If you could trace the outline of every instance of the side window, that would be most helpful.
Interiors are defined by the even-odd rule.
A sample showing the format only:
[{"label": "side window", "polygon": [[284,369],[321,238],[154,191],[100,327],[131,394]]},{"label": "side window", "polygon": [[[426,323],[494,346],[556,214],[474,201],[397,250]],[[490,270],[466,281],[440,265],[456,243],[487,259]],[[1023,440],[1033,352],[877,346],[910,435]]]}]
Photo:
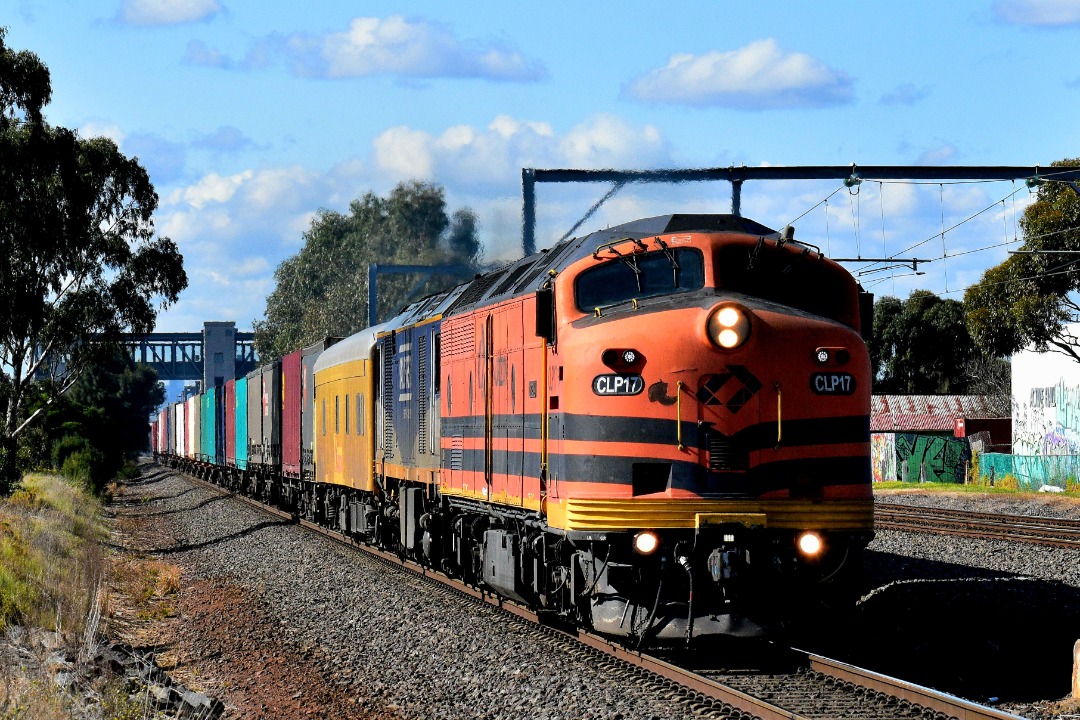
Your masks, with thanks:
[{"label": "side window", "polygon": [[340,434],[339,420],[340,396],[335,396],[335,403],[334,426],[334,430],[335,434]]},{"label": "side window", "polygon": [[349,436],[350,433],[349,423],[350,417],[350,398],[347,394],[345,397],[344,429],[344,433]]}]

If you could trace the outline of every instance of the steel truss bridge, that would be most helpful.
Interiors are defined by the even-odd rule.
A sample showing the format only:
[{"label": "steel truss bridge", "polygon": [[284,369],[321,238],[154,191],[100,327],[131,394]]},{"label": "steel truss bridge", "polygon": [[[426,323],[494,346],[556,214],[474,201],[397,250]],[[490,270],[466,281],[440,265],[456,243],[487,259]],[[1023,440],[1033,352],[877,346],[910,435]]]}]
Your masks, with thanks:
[{"label": "steel truss bridge", "polygon": [[[204,332],[186,332],[182,333],[154,333],[146,335],[124,335],[121,342],[133,359],[155,369],[160,380],[204,380],[205,363],[207,351],[204,345]],[[234,377],[240,377],[255,369],[259,363],[254,346],[254,332],[235,332],[235,339],[233,356],[235,364]],[[221,354],[228,352],[228,348],[224,348],[212,353]],[[222,358],[211,357],[212,361],[216,359],[220,362]]]}]

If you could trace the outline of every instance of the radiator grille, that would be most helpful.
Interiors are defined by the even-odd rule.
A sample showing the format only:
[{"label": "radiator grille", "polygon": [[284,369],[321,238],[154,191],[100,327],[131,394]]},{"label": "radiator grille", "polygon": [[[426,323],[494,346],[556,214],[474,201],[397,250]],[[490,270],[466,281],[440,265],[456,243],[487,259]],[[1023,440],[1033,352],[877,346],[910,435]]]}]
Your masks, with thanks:
[{"label": "radiator grille", "polygon": [[458,322],[449,327],[446,332],[445,352],[447,356],[470,354],[474,351],[474,328],[472,319],[468,319],[463,322]]},{"label": "radiator grille", "polygon": [[463,435],[459,433],[451,436],[450,461],[450,470],[459,471],[463,469],[463,460],[464,448]]},{"label": "radiator grille", "polygon": [[710,471],[716,472],[739,471],[747,471],[749,463],[747,451],[729,437],[715,433],[709,435],[707,439],[709,466]]},{"label": "radiator grille", "polygon": [[426,335],[421,335],[418,339],[418,385],[417,389],[418,399],[418,449],[420,453],[426,453],[428,442],[427,432],[428,420],[428,344]]},{"label": "radiator grille", "polygon": [[382,340],[382,354],[383,376],[382,380],[383,394],[383,439],[385,458],[393,457],[394,432],[393,417],[393,374],[395,351],[395,342],[393,334]]}]

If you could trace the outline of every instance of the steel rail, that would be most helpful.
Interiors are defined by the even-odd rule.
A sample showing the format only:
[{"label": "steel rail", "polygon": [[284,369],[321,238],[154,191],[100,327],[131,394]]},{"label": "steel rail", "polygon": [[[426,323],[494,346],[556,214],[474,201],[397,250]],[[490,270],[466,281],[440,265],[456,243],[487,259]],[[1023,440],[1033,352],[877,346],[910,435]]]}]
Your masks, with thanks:
[{"label": "steel rail", "polygon": [[1018,716],[971,702],[955,696],[889,676],[877,673],[811,653],[806,653],[812,669],[835,678],[877,691],[885,693],[961,720],[980,720],[984,719],[1015,720]]},{"label": "steel rail", "polygon": [[[333,541],[364,552],[368,556],[399,569],[417,574],[441,586],[512,615],[556,636],[576,642],[604,655],[641,669],[715,703],[710,714],[714,717],[759,718],[763,720],[812,720],[816,717],[797,713],[713,680],[694,671],[640,651],[631,650],[604,637],[577,628],[553,626],[545,623],[539,615],[528,608],[452,578],[399,555],[361,542],[318,524],[180,470],[191,482],[235,499],[253,508],[281,519],[290,519],[303,528]],[[811,653],[795,650],[811,669],[842,681],[892,696],[956,720],[1023,720],[1017,716],[970,702],[954,696]]]},{"label": "steel rail", "polygon": [[875,504],[875,527],[882,529],[891,529],[918,532],[926,532],[975,538],[1024,542],[1080,550],[1080,520],[1023,515],[987,513],[880,502]]}]

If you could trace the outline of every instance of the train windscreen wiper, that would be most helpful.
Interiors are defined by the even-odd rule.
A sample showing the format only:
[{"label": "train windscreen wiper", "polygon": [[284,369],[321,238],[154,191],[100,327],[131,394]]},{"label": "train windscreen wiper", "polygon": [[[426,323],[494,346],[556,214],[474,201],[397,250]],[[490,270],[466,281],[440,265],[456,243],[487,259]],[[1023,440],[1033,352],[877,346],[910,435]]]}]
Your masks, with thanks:
[{"label": "train windscreen wiper", "polygon": [[676,258],[674,252],[661,238],[657,237],[656,241],[664,254],[668,259],[672,267],[673,277],[673,287],[679,287],[679,280],[678,275],[680,268]]}]

